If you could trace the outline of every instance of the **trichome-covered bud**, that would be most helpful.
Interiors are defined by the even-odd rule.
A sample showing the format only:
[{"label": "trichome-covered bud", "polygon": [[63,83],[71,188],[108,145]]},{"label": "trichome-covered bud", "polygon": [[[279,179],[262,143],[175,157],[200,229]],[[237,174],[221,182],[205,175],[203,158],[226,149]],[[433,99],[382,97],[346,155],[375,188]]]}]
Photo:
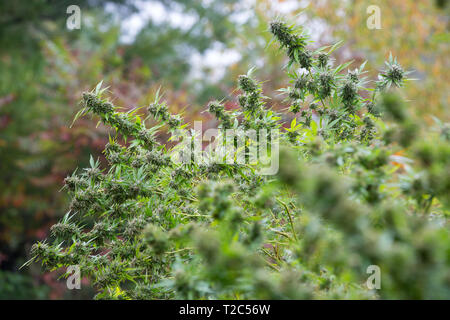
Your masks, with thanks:
[{"label": "trichome-covered bud", "polygon": [[249,77],[250,76],[244,75],[240,75],[238,78],[238,82],[239,88],[243,91],[247,93],[250,93],[256,90],[257,90],[258,87],[254,80]]},{"label": "trichome-covered bud", "polygon": [[358,94],[357,87],[355,83],[351,81],[345,81],[340,91],[340,96],[344,105],[348,107],[348,106],[353,105]]},{"label": "trichome-covered bud", "polygon": [[327,67],[329,59],[329,57],[328,55],[324,53],[320,53],[317,58],[319,67],[323,68]]},{"label": "trichome-covered bud", "polygon": [[270,29],[271,33],[275,36],[282,46],[287,47],[295,46],[299,44],[298,38],[299,37],[292,33],[292,32],[290,28],[284,23],[280,21],[272,21],[270,24]]},{"label": "trichome-covered bud", "polygon": [[294,86],[296,89],[303,90],[306,88],[308,82],[307,78],[302,76],[295,80]]},{"label": "trichome-covered bud", "polygon": [[64,179],[64,183],[67,188],[71,191],[75,191],[77,187],[87,187],[88,183],[85,179],[75,176],[69,176]]},{"label": "trichome-covered bud", "polygon": [[93,112],[99,115],[109,114],[113,112],[114,111],[114,107],[111,102],[106,101],[102,101],[93,93],[88,92],[84,92],[83,95],[83,99],[85,103],[86,106]]},{"label": "trichome-covered bud", "polygon": [[58,223],[54,225],[53,225],[50,230],[53,237],[65,240],[68,240],[75,236],[79,235],[80,231],[79,227],[72,223]]}]

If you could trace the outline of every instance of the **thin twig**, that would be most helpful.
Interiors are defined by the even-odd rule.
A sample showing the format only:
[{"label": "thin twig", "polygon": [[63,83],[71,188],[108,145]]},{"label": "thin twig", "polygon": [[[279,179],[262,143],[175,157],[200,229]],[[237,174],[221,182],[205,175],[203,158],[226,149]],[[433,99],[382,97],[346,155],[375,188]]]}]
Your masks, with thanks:
[{"label": "thin twig", "polygon": [[288,216],[289,220],[295,240],[298,240],[296,235],[294,227],[293,222],[289,209],[285,203],[279,199],[277,199],[278,202],[283,205]]}]

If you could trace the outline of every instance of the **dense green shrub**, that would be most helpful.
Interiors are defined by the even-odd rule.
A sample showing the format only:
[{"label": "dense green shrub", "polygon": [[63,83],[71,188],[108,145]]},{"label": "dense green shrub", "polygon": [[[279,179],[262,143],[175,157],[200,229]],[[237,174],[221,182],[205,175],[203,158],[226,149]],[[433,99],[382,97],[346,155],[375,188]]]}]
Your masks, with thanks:
[{"label": "dense green shrub", "polygon": [[[79,264],[82,275],[90,278],[98,289],[96,298],[153,299],[175,298],[208,299],[397,298],[450,298],[450,238],[448,227],[450,168],[450,150],[448,124],[438,123],[439,131],[423,129],[395,90],[405,82],[407,74],[396,60],[390,57],[374,88],[367,88],[364,65],[344,73],[350,62],[335,67],[330,55],[338,46],[308,50],[308,37],[300,30],[276,20],[269,27],[289,59],[286,69],[292,84],[282,90],[294,118],[288,126],[283,121],[288,117],[269,108],[260,84],[249,73],[238,78],[240,110],[227,110],[220,101],[212,101],[207,108],[218,120],[220,129],[267,129],[279,132],[279,139],[270,134],[266,137],[273,145],[280,143],[279,172],[274,176],[258,174],[261,161],[243,164],[229,163],[213,158],[205,162],[191,161],[180,163],[170,156],[181,147],[170,142],[161,145],[157,134],[164,127],[178,136],[189,137],[190,132],[180,116],[170,114],[167,106],[159,97],[148,108],[148,114],[161,124],[148,129],[137,109],[125,113],[104,98],[101,86],[83,96],[84,107],[76,117],[91,113],[118,132],[105,147],[105,154],[110,166],[103,168],[91,158],[91,167],[66,178],[65,187],[73,197],[70,208],[64,219],[51,228],[51,239],[33,245],[31,261],[38,260],[49,270]],[[377,265],[381,271],[381,290],[369,290],[366,285],[369,265]],[[257,142],[247,138],[241,151],[248,160],[249,149]],[[119,143],[121,137],[127,140],[127,144]]]}]

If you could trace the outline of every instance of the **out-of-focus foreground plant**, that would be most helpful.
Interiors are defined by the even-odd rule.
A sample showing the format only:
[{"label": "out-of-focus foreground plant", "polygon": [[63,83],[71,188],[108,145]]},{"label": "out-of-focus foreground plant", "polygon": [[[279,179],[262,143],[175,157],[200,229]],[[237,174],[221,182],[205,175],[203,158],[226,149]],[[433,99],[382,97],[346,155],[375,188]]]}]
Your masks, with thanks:
[{"label": "out-of-focus foreground plant", "polygon": [[[450,168],[449,125],[441,122],[434,131],[421,127],[410,114],[407,103],[395,92],[407,79],[408,74],[391,55],[373,87],[365,77],[364,64],[355,69],[347,70],[351,62],[335,66],[331,54],[338,45],[312,51],[308,49],[309,37],[300,29],[277,20],[270,24],[270,30],[288,57],[286,71],[291,81],[287,88],[280,89],[295,117],[289,125],[282,122],[283,115],[269,108],[260,83],[249,74],[240,76],[238,80],[240,110],[227,110],[220,101],[209,102],[208,109],[218,120],[220,129],[267,129],[279,132],[279,141],[270,135],[271,144],[280,143],[280,166],[277,176],[264,176],[257,173],[263,163],[231,164],[216,159],[201,163],[196,162],[178,163],[169,156],[178,146],[158,143],[157,135],[163,128],[186,137],[189,132],[180,115],[171,114],[166,103],[158,97],[147,107],[148,115],[161,124],[148,128],[139,108],[124,113],[106,99],[100,83],[94,91],[83,93],[83,108],[76,117],[90,113],[117,131],[103,150],[110,165],[103,166],[92,158],[90,167],[78,171],[65,179],[65,187],[72,197],[71,205],[63,220],[51,227],[51,238],[32,246],[30,262],[39,260],[48,271],[79,264],[82,275],[91,279],[98,290],[96,298],[145,299],[180,298],[196,299],[411,298],[450,298],[450,236],[448,228]],[[377,265],[381,271],[381,289],[369,290],[366,285],[367,267]],[[260,138],[246,138],[243,150],[244,156]]]}]

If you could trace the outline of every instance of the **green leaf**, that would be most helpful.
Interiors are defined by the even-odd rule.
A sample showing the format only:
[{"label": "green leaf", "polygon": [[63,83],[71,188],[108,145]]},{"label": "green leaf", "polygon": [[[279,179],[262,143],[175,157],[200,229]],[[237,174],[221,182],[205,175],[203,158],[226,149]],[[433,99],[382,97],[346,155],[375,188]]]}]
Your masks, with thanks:
[{"label": "green leaf", "polygon": [[327,54],[329,55],[337,49],[343,44],[343,40],[341,40],[339,41],[332,46],[330,50],[329,50]]},{"label": "green leaf", "polygon": [[97,97],[100,92],[101,87],[103,83],[103,80],[101,80],[97,85],[95,89],[95,94]]}]

